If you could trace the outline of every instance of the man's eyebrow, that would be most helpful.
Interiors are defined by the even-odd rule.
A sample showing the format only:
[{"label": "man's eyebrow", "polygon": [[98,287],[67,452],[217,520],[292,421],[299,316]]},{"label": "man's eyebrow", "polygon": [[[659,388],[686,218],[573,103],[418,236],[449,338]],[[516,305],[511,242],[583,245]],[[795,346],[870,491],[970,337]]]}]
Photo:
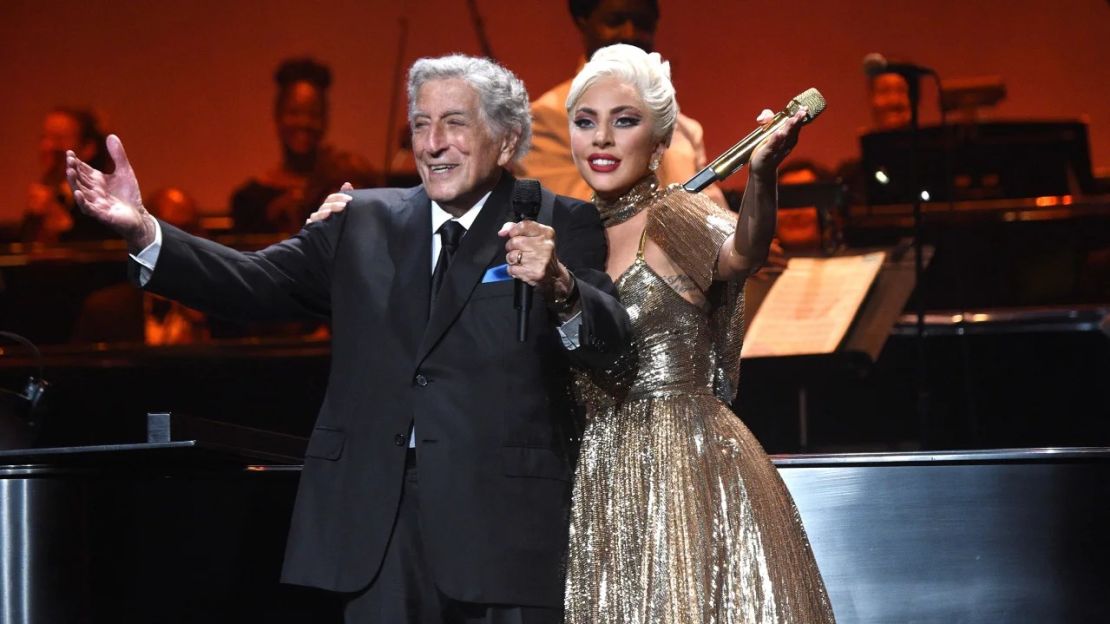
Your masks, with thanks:
[{"label": "man's eyebrow", "polygon": [[[447,110],[440,115],[440,119],[452,116],[467,116],[471,113],[465,109],[460,109],[456,110]],[[431,119],[432,115],[428,113],[420,111],[418,111],[412,114],[412,119],[420,118]]]}]

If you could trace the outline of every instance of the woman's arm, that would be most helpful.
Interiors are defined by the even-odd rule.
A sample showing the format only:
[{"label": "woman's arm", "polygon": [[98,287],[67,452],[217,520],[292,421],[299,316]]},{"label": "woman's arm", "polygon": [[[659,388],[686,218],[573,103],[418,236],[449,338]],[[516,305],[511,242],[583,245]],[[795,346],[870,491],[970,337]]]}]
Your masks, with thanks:
[{"label": "woman's arm", "polygon": [[[796,143],[803,120],[807,111],[803,106],[783,127],[763,141],[755,150],[749,163],[749,180],[743,196],[734,234],[727,239],[719,253],[716,279],[724,281],[742,280],[753,273],[766,261],[776,229],[777,203],[777,168]],[[773,113],[766,108],[757,120],[764,124],[773,117]]]}]

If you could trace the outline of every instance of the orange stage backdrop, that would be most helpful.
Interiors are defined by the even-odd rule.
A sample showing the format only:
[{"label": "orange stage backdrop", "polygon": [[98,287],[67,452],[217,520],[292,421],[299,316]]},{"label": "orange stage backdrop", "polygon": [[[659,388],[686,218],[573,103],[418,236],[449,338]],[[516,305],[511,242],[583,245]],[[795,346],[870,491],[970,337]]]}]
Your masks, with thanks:
[{"label": "orange stage backdrop", "polygon": [[[331,65],[333,72],[331,141],[341,147],[360,152],[380,166],[384,158],[389,97],[402,15],[410,24],[405,66],[418,56],[481,51],[464,0],[379,1],[199,0],[179,3],[91,0],[8,0],[0,4],[0,72],[6,85],[0,119],[0,220],[17,220],[37,169],[35,154],[41,117],[53,104],[94,105],[109,115],[112,128],[123,137],[146,190],[172,183],[194,192],[207,213],[223,213],[231,188],[278,158],[270,114],[274,90],[271,75],[280,58],[308,53]],[[777,108],[806,87],[817,86],[831,102],[822,120],[809,129],[796,154],[831,166],[856,154],[856,131],[868,122],[860,59],[871,50],[934,67],[947,77],[999,74],[1005,79],[1010,95],[989,118],[1082,118],[1089,122],[1095,166],[1110,166],[1110,86],[1105,67],[1110,58],[1110,8],[1104,0],[940,0],[924,1],[878,0],[774,2],[663,0],[657,47],[671,61],[683,110],[703,123],[711,156],[748,132],[760,107]],[[478,0],[496,57],[523,77],[535,96],[572,74],[581,48],[563,1],[556,0]],[[935,90],[926,88],[923,121],[936,121]]]}]

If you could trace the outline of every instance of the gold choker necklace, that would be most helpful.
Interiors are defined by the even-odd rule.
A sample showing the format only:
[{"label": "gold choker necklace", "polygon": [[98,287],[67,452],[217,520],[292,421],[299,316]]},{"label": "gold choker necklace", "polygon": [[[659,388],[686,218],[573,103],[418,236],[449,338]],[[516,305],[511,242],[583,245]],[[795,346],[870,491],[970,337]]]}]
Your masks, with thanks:
[{"label": "gold choker necklace", "polygon": [[594,202],[597,207],[604,226],[609,227],[631,219],[648,206],[650,198],[655,195],[659,187],[659,180],[654,174],[650,174],[614,201],[607,201],[594,195]]}]

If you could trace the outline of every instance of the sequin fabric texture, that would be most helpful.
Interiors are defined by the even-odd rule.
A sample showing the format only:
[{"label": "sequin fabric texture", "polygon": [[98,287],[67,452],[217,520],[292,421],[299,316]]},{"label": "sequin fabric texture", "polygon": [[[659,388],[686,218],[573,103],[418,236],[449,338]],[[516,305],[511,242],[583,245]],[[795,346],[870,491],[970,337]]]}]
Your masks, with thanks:
[{"label": "sequin fabric texture", "polygon": [[647,196],[648,223],[645,233],[707,294],[707,307],[694,306],[671,288],[643,259],[643,242],[636,260],[617,282],[621,300],[630,313],[635,339],[635,353],[605,373],[579,377],[576,386],[588,409],[574,489],[566,595],[566,621],[570,624],[709,624],[830,623],[834,621],[827,595],[796,508],[781,478],[758,442],[728,407],[737,380],[742,323],[742,288],[712,280],[718,249],[734,228],[735,217],[706,199],[672,187]]}]

